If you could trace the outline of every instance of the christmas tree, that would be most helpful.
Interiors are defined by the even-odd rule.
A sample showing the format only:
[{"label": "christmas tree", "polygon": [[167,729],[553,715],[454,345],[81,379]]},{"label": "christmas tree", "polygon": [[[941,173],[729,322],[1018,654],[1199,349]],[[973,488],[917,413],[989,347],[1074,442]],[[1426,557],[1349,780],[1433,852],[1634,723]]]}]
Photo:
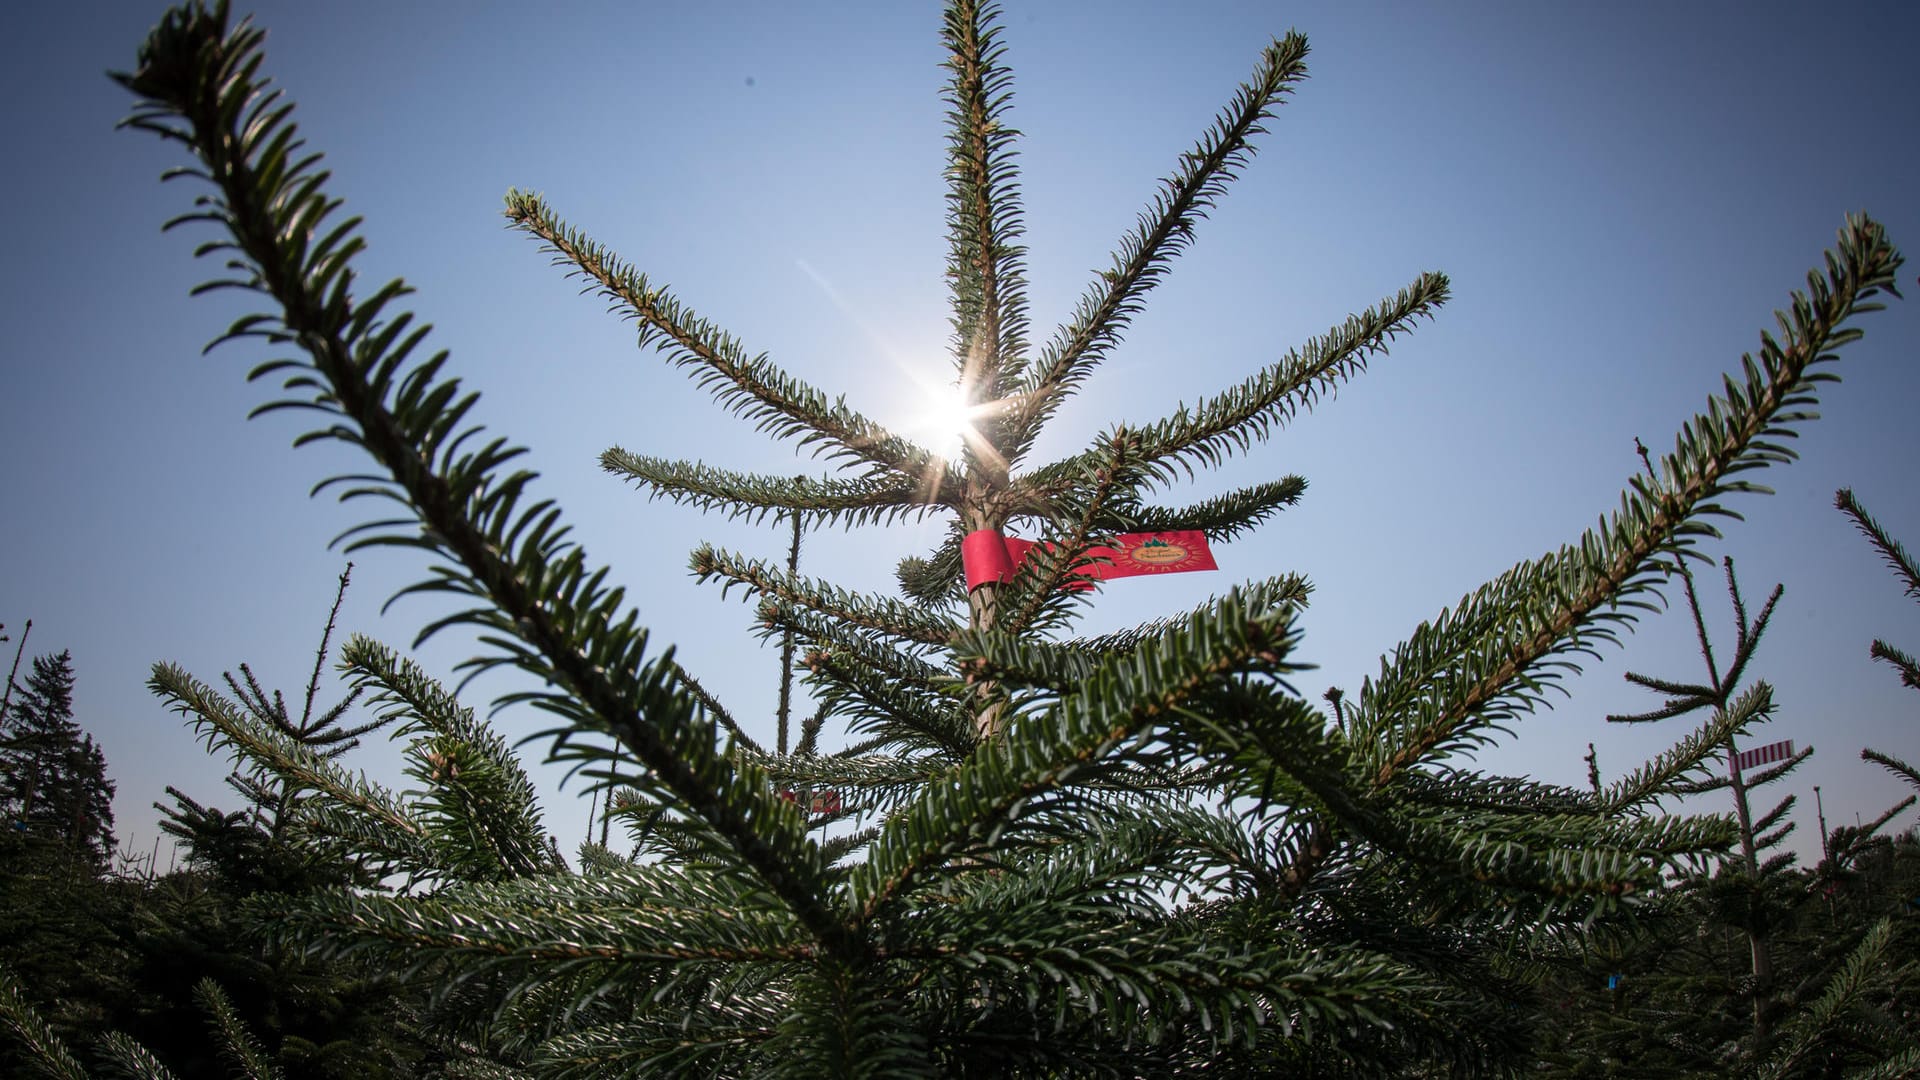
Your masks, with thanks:
[{"label": "christmas tree", "polygon": [[[398,893],[328,891],[280,911],[281,932],[430,982],[459,1067],[556,1075],[1123,1075],[1441,1072],[1526,1067],[1534,1034],[1533,963],[1606,930],[1675,862],[1733,841],[1728,820],[1666,816],[1658,801],[1697,782],[1719,742],[1689,741],[1611,786],[1589,792],[1473,771],[1458,755],[1509,730],[1575,660],[1614,639],[1755,469],[1791,458],[1781,439],[1806,418],[1829,364],[1901,264],[1878,224],[1854,218],[1759,348],[1593,531],[1474,590],[1388,651],[1377,676],[1324,712],[1289,685],[1308,585],[1283,573],[1126,632],[1075,639],[1067,630],[1140,533],[1239,536],[1300,497],[1290,476],[1183,508],[1162,502],[1170,483],[1269,439],[1446,301],[1447,280],[1431,272],[1226,389],[1149,425],[1107,429],[1065,459],[1034,461],[1039,435],[1110,354],[1305,71],[1306,39],[1293,33],[1262,48],[1251,76],[1165,180],[1067,320],[1040,346],[1030,342],[1008,73],[993,6],[954,0],[941,27],[949,58],[948,224],[954,371],[970,422],[963,451],[949,462],[782,370],[521,191],[508,194],[507,215],[737,416],[836,465],[823,477],[767,477],[611,450],[604,462],[658,495],[721,512],[868,526],[937,514],[952,525],[945,544],[900,566],[901,597],[862,595],[718,549],[694,552],[698,574],[758,596],[763,626],[798,642],[820,710],[791,753],[764,751],[639,620],[514,463],[522,451],[467,421],[474,400],[398,301],[401,281],[360,294],[351,267],[361,242],[262,72],[261,31],[198,3],[169,13],[121,81],[141,99],[129,125],[181,143],[209,190],[178,222],[211,225],[231,285],[269,302],[222,335],[273,347],[252,378],[282,378],[285,394],[263,407],[317,409],[327,417],[304,441],[337,440],[368,453],[379,472],[337,479],[347,495],[394,499],[406,517],[368,522],[352,544],[413,546],[432,561],[417,589],[455,595],[471,606],[429,628],[471,627],[484,645],[470,669],[518,668],[530,688],[508,696],[552,713],[551,755],[625,787],[618,811],[643,847],[630,859],[591,847],[578,874],[544,857],[536,810],[494,737],[427,680],[357,644],[387,696],[440,740],[416,762],[436,820],[312,759],[166,669],[169,691],[213,737],[313,793],[289,804],[410,886]],[[782,792],[845,792],[847,810],[814,816]],[[848,726],[854,744],[827,754],[816,736],[826,722]]]}]

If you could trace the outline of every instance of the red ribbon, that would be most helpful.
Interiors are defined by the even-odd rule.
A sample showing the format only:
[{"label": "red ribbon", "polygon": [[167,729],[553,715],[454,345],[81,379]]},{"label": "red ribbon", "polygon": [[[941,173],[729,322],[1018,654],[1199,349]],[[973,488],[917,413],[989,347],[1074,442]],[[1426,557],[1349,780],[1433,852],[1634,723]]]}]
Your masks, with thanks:
[{"label": "red ribbon", "polygon": [[[1119,534],[1115,539],[1117,547],[1089,547],[1087,556],[1104,561],[1080,567],[1074,574],[1083,580],[1069,583],[1067,588],[1088,588],[1090,581],[1151,574],[1186,572],[1218,569],[1203,532],[1196,530]],[[990,582],[1007,582],[1035,547],[1037,542],[1007,537],[995,530],[977,530],[963,537],[961,551],[968,591]]]}]

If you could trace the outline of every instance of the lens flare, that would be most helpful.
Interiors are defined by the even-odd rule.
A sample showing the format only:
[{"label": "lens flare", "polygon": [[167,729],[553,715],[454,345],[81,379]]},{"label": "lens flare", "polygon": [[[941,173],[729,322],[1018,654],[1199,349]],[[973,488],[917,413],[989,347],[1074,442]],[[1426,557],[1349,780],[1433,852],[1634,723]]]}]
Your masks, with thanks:
[{"label": "lens flare", "polygon": [[968,405],[958,386],[946,386],[933,391],[933,400],[920,426],[927,448],[948,461],[959,457],[969,436],[977,433],[973,423],[980,407]]}]

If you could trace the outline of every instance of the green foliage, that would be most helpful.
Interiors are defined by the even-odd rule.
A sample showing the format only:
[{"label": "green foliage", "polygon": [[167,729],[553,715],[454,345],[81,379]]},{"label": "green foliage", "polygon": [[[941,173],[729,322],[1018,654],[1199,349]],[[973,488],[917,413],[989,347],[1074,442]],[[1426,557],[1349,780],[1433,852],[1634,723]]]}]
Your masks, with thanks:
[{"label": "green foliage", "polygon": [[55,1030],[66,1036],[98,1029],[104,1018],[128,1000],[131,960],[125,931],[131,918],[129,894],[103,879],[92,861],[64,845],[42,844],[19,834],[0,835],[0,962],[20,980],[19,986]]},{"label": "green foliage", "polygon": [[203,979],[194,989],[195,1002],[209,1015],[212,1032],[221,1040],[233,1070],[245,1080],[284,1080],[284,1073],[267,1059],[263,1049],[241,1022],[225,992],[211,979]]},{"label": "green foliage", "polygon": [[26,1054],[25,1064],[50,1080],[86,1080],[86,1075],[65,1045],[25,997],[12,973],[0,967],[0,1023],[4,1023]]},{"label": "green foliage", "polygon": [[[1610,943],[1549,981],[1544,1003],[1564,1032],[1540,1069],[1541,1075],[1595,1077],[1826,1077],[1901,1076],[1920,1044],[1920,1030],[1910,1010],[1920,975],[1912,959],[1919,944],[1911,900],[1920,893],[1920,845],[1910,831],[1812,872],[1780,864],[1754,879],[1735,860],[1714,872],[1688,876],[1651,898],[1631,936]],[[1754,1031],[1751,934],[1765,933],[1775,989],[1767,1005],[1768,1030]]]},{"label": "green foliage", "polygon": [[145,1048],[123,1033],[114,1032],[101,1039],[99,1054],[104,1064],[114,1073],[132,1080],[172,1080],[173,1074]]},{"label": "green foliage", "polygon": [[[1092,640],[1062,639],[1089,596],[1071,578],[1119,528],[1197,528],[1218,539],[1253,528],[1302,494],[1291,476],[1186,508],[1157,505],[1168,484],[1278,433],[1446,301],[1447,280],[1431,273],[1225,390],[1142,428],[1115,427],[1060,461],[1028,462],[1042,428],[1092,374],[1232,180],[1305,67],[1306,40],[1294,33],[1263,48],[1252,75],[1171,173],[1049,344],[1031,353],[1008,72],[993,7],[954,0],[942,25],[949,56],[949,256],[955,377],[976,421],[958,461],[944,461],[776,366],[524,192],[509,192],[506,216],[736,415],[839,466],[822,478],[755,477],[611,450],[604,463],[656,495],[741,516],[872,524],[936,515],[950,520],[949,541],[900,569],[909,600],[866,595],[709,547],[694,552],[695,573],[754,598],[763,630],[795,640],[824,713],[861,736],[847,752],[820,753],[814,722],[791,753],[766,753],[647,630],[515,463],[522,451],[467,422],[474,401],[397,302],[403,282],[358,293],[351,264],[362,243],[262,73],[261,31],[198,3],[169,12],[120,81],[140,99],[128,125],[182,144],[208,190],[175,224],[206,224],[231,275],[203,286],[257,293],[270,310],[240,318],[224,336],[292,350],[253,368],[284,391],[261,409],[314,409],[324,418],[301,442],[337,440],[367,453],[379,471],[322,484],[406,508],[344,534],[349,546],[418,548],[431,568],[409,591],[452,594],[464,607],[422,631],[475,630],[483,650],[464,670],[518,669],[529,688],[505,695],[550,713],[549,754],[614,787],[639,857],[588,848],[574,874],[553,853],[520,768],[483,723],[405,661],[366,641],[346,649],[355,677],[405,736],[413,792],[366,783],[244,701],[238,705],[174,667],[157,665],[153,684],[211,744],[293,792],[291,835],[383,883],[272,901],[272,924],[288,944],[414,980],[434,992],[424,1014],[457,1072],[553,1075],[1362,1075],[1518,1071],[1531,1063],[1537,966],[1603,939],[1674,870],[1732,841],[1724,821],[1670,817],[1658,808],[1732,731],[1766,712],[1759,696],[1614,790],[1592,793],[1481,774],[1458,757],[1519,723],[1557,677],[1632,621],[1757,467],[1784,462],[1831,363],[1901,264],[1879,225],[1855,218],[1760,348],[1596,530],[1473,591],[1410,635],[1331,721],[1290,686],[1307,587],[1290,575],[1228,591],[1184,615]],[[964,590],[957,550],[964,534],[1012,526],[1046,542],[1011,580]],[[779,795],[821,781],[844,788],[862,820],[838,832]]]}]

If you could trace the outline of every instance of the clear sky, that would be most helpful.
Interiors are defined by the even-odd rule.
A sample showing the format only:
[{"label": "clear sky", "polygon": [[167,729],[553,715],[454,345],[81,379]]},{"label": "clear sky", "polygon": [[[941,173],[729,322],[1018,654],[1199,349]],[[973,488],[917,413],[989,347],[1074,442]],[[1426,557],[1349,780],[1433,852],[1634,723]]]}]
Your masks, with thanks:
[{"label": "clear sky", "polygon": [[[1256,159],[1042,451],[1070,451],[1113,420],[1147,421],[1223,387],[1433,268],[1452,275],[1455,301],[1320,410],[1173,500],[1297,471],[1311,482],[1303,505],[1217,553],[1223,573],[1116,582],[1097,601],[1093,631],[1184,608],[1236,581],[1296,569],[1313,578],[1303,689],[1349,689],[1419,622],[1514,563],[1570,540],[1616,503],[1639,437],[1663,450],[1818,261],[1848,211],[1868,210],[1919,253],[1920,9],[1904,4],[1195,4],[1051,2],[1009,5],[1006,38],[1016,83],[1036,338],[1063,317],[1139,208],[1275,36],[1295,26],[1312,40],[1311,77],[1272,125]],[[650,626],[757,731],[770,733],[777,655],[751,637],[748,609],[690,581],[684,553],[702,538],[772,558],[782,536],[644,500],[596,468],[606,446],[783,473],[817,469],[729,418],[502,225],[500,196],[512,185],[544,192],[562,214],[797,375],[887,421],[919,413],[922,381],[950,379],[943,279],[941,58],[935,5],[271,3],[252,8],[269,31],[269,64],[370,240],[361,282],[406,275],[492,429],[525,444],[595,559],[611,563]],[[270,687],[301,688],[343,557],[326,544],[364,511],[305,496],[314,481],[360,464],[333,451],[289,451],[297,418],[243,419],[264,394],[241,379],[256,352],[198,352],[242,308],[185,292],[218,269],[191,260],[192,237],[158,231],[196,192],[156,180],[177,151],[113,128],[129,101],[102,73],[127,66],[160,5],[119,1],[29,5],[11,13],[0,76],[15,109],[1,189],[12,212],[0,288],[5,337],[0,413],[0,618],[13,636],[33,618],[28,654],[73,650],[79,720],[105,743],[123,841],[144,852],[164,784],[231,809],[219,766],[143,688],[153,661],[175,660],[209,680],[247,660]],[[1857,755],[1862,745],[1920,759],[1920,697],[1866,656],[1873,637],[1920,649],[1920,611],[1830,503],[1849,484],[1893,532],[1920,546],[1920,496],[1913,484],[1920,319],[1897,300],[1845,354],[1794,466],[1762,475],[1778,495],[1743,498],[1714,555],[1734,554],[1755,603],[1777,581],[1788,590],[1753,671],[1776,684],[1780,717],[1761,735],[1819,748],[1799,774],[1803,847],[1814,844],[1811,786],[1822,784],[1830,822],[1878,813],[1902,788]],[[1483,763],[1578,784],[1588,741],[1614,777],[1685,732],[1608,727],[1601,717],[1657,704],[1622,681],[1624,669],[1689,679],[1699,670],[1684,611],[1672,611],[1597,665]],[[846,586],[890,589],[892,560],[933,542],[933,525],[811,538],[804,569]],[[409,554],[363,556],[341,625],[403,646],[439,608],[382,601],[423,569]],[[571,848],[587,815],[577,787],[549,796],[550,820]],[[443,674],[473,646],[449,635],[421,652]],[[360,766],[391,780],[397,754],[381,745],[360,752]],[[538,730],[541,717],[507,712],[498,723],[512,736]],[[1719,589],[1709,614],[1730,635]]]}]

